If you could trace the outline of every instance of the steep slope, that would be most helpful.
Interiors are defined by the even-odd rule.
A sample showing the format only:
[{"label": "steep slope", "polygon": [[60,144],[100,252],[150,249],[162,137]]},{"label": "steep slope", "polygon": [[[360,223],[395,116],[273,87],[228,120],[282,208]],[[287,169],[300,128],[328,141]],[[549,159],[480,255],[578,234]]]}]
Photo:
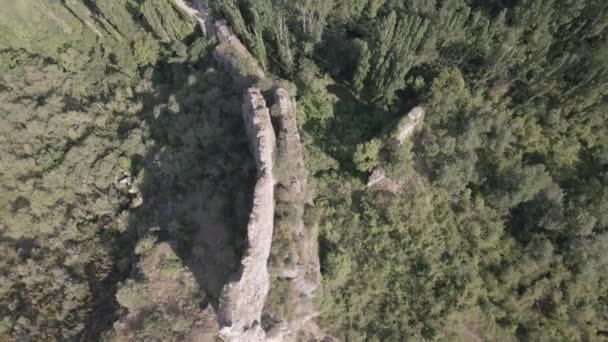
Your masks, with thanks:
[{"label": "steep slope", "polygon": [[[269,109],[260,88],[251,87],[246,90],[243,99],[243,116],[258,174],[254,194],[241,268],[232,278],[222,291],[218,315],[220,326],[220,336],[227,341],[295,340],[297,333],[316,316],[311,296],[319,283],[320,275],[316,236],[304,226],[303,216],[308,194],[304,157],[296,121],[296,107],[287,90],[274,84],[269,102],[277,108],[276,119],[272,122]],[[255,59],[227,25],[221,21],[215,21],[208,10],[198,1],[191,6],[179,0],[175,2],[188,13],[196,16],[209,34],[215,34],[219,42],[213,54],[216,60],[227,67],[235,78],[249,84],[272,85]],[[278,278],[288,281],[289,292],[297,299],[295,315],[274,317],[279,320],[262,328],[262,314],[268,292],[276,295]],[[286,209],[294,219],[287,222],[275,212],[275,199],[281,207]],[[282,249],[295,250],[290,262],[279,261],[277,256],[285,255]],[[273,257],[271,285],[268,267],[269,257],[272,252]],[[278,234],[287,238],[286,244],[270,245],[279,241]],[[276,222],[283,231],[273,232]],[[275,198],[275,185],[279,181],[277,188],[280,198]],[[289,306],[295,303],[285,302],[279,305]],[[266,336],[265,330],[271,330],[271,336]],[[282,139],[278,143],[274,132]]]},{"label": "steep slope", "polygon": [[275,217],[275,231],[270,262],[272,288],[264,312],[264,324],[268,332],[268,341],[294,341],[306,334],[307,339],[317,340],[322,338],[321,330],[317,327],[313,319],[318,315],[313,304],[313,294],[320,282],[320,269],[316,233],[313,226],[306,226],[303,217],[307,205],[310,201],[311,191],[308,184],[308,174],[304,162],[304,155],[296,120],[296,104],[285,89],[279,87],[274,94],[274,112],[275,124],[279,133],[276,160],[277,186],[276,190],[277,210]]},{"label": "steep slope", "polygon": [[274,193],[273,156],[275,149],[276,140],[270,119],[270,114],[264,99],[258,89],[250,87],[244,95],[243,116],[256,162],[258,174],[254,192],[252,209],[248,226],[245,251],[241,264],[241,269],[224,288],[221,296],[218,317],[221,326],[220,335],[225,341],[263,341],[265,334],[260,324],[261,314],[269,287],[269,279],[267,267],[267,263],[270,252],[273,231],[274,203]]}]

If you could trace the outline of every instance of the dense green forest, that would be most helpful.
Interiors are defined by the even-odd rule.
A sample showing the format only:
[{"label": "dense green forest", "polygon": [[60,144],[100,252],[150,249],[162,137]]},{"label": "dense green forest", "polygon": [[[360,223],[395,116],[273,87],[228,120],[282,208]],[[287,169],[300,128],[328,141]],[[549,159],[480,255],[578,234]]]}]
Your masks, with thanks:
[{"label": "dense green forest", "polygon": [[[324,283],[318,297],[322,321],[337,338],[350,341],[453,340],[608,340],[608,187],[608,124],[606,95],[608,91],[608,3],[600,0],[539,0],[519,1],[412,0],[210,1],[213,7],[230,21],[267,69],[294,80],[298,86],[299,119],[307,139],[309,167],[316,180],[316,200],[308,214],[319,223]],[[426,108],[424,123],[411,142],[395,152],[379,137],[415,104]],[[369,191],[364,187],[367,174],[384,159],[404,185],[398,195]]]},{"label": "dense green forest", "polygon": [[[33,1],[1,1],[0,26],[0,334],[1,341],[134,340],[184,340],[196,321],[198,312],[216,297],[225,277],[234,271],[239,261],[238,241],[247,218],[247,208],[232,216],[239,206],[248,207],[253,170],[241,117],[241,88],[212,61],[209,48],[215,42],[203,36],[198,28],[170,2],[162,0],[138,1]],[[115,320],[142,307],[147,316],[132,335],[122,338],[112,330]],[[164,282],[180,284],[169,299],[192,303],[170,312],[153,286]],[[213,237],[220,245],[208,246],[206,238],[195,229],[204,222],[219,222]],[[152,247],[156,242],[168,241],[173,248],[160,256]],[[207,261],[207,269],[196,268],[201,258]]]},{"label": "dense green forest", "polygon": [[[315,297],[322,328],[340,341],[488,340],[493,341],[608,341],[608,2],[601,0],[207,0],[209,7],[229,22],[266,71],[296,84],[298,118],[315,195],[306,212],[306,223],[318,229],[323,282]],[[113,323],[128,313],[143,309],[150,313],[129,338],[133,340],[186,340],[196,326],[195,307],[168,311],[155,296],[153,282],[183,280],[183,295],[203,308],[217,300],[221,284],[237,267],[253,177],[253,167],[240,115],[242,84],[233,81],[210,56],[214,42],[169,0],[0,0],[0,283],[0,340],[120,340]],[[426,116],[409,141],[396,148],[386,137],[413,106],[423,106]],[[366,179],[380,165],[400,186],[397,192],[368,189]],[[213,248],[195,229],[210,220],[221,243]],[[168,242],[174,251],[158,262],[152,246]]]}]

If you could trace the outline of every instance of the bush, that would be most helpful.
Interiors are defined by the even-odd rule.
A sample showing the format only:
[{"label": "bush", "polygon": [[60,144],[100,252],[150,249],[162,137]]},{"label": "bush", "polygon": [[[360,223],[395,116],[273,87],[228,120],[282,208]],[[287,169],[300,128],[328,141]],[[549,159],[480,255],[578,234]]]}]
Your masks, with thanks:
[{"label": "bush", "polygon": [[152,249],[157,240],[158,239],[156,235],[148,233],[138,242],[135,249],[135,253],[138,255],[142,256],[144,255]]},{"label": "bush", "polygon": [[371,141],[357,145],[356,150],[353,156],[353,161],[359,171],[364,172],[369,172],[373,170],[379,163],[378,157],[382,146],[382,142],[378,139],[373,139]]},{"label": "bush", "polygon": [[124,307],[131,311],[140,309],[150,304],[150,292],[147,286],[144,284],[139,283],[131,279],[130,279],[125,282],[120,284],[118,290],[116,294],[116,298],[119,304]]}]

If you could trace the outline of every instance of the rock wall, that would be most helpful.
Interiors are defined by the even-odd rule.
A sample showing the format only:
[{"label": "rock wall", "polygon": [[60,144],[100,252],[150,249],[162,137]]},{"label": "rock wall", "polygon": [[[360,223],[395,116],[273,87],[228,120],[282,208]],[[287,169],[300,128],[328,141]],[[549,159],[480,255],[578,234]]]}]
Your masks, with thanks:
[{"label": "rock wall", "polygon": [[272,241],[274,214],[274,196],[273,155],[276,144],[276,140],[270,117],[269,111],[259,89],[249,88],[244,95],[243,116],[249,137],[253,148],[258,174],[254,192],[252,209],[247,229],[247,239],[241,269],[231,282],[224,286],[220,300],[218,318],[220,325],[220,337],[226,341],[244,342],[265,340],[265,334],[260,321],[261,315],[269,288],[269,279],[267,265]]},{"label": "rock wall", "polygon": [[395,138],[397,144],[400,145],[413,133],[415,128],[423,117],[424,115],[424,109],[418,106],[413,108],[407,115],[406,117],[399,122]]},{"label": "rock wall", "polygon": [[174,2],[178,8],[198,22],[205,36],[209,36],[210,34],[214,34],[215,28],[214,29],[215,21],[211,15],[209,10],[204,6],[200,0],[188,1],[188,3],[184,2],[184,0],[174,0]]},{"label": "rock wall", "polygon": [[281,218],[275,217],[275,230],[282,229],[287,231],[278,232],[281,237],[289,236],[289,241],[277,244],[283,246],[288,245],[289,252],[285,261],[280,257],[284,251],[273,250],[273,270],[275,279],[286,281],[294,298],[295,302],[290,302],[286,305],[294,305],[292,317],[273,317],[274,325],[267,335],[267,341],[296,341],[303,334],[308,335],[308,340],[321,340],[323,335],[313,320],[317,315],[313,302],[313,294],[320,282],[320,264],[318,254],[317,238],[311,227],[306,227],[303,218],[305,207],[309,197],[309,193],[306,168],[304,162],[304,155],[298,130],[296,118],[296,106],[286,89],[278,88],[274,95],[274,103],[278,109],[277,127],[280,133],[278,147],[279,151],[274,166],[284,174],[278,176],[277,195],[277,205],[281,205],[289,210],[290,214],[287,222],[281,222]]},{"label": "rock wall", "polygon": [[227,24],[223,21],[217,21],[215,24],[216,35],[221,43],[217,46],[214,52],[216,60],[235,71],[242,76],[252,76],[261,79],[265,78],[264,72],[256,60],[238,38]]},{"label": "rock wall", "polygon": [[215,20],[209,9],[203,4],[201,0],[174,0],[175,4],[183,11],[197,20],[205,35],[209,36],[215,35],[219,42],[213,54],[215,59],[221,64],[228,67],[234,71],[233,75],[241,77],[244,76],[252,76],[261,79],[265,78],[264,72],[253,56],[235,34],[229,25],[224,20]]},{"label": "rock wall", "polygon": [[[405,117],[400,120],[395,131],[394,132],[388,142],[390,144],[402,145],[414,132],[415,129],[423,119],[424,115],[424,109],[421,107],[414,107]],[[380,190],[392,193],[397,193],[402,185],[387,175],[385,169],[381,166],[379,166],[374,169],[367,182],[367,188],[371,190]]]},{"label": "rock wall", "polygon": [[296,215],[295,222],[291,227],[298,252],[298,260],[296,264],[296,273],[293,279],[297,291],[301,296],[305,296],[312,301],[312,295],[320,283],[320,264],[316,237],[311,230],[311,227],[306,227],[303,220],[303,216],[309,195],[307,172],[304,162],[304,155],[297,125],[295,101],[291,99],[288,92],[280,87],[275,93],[275,102],[278,106],[280,112],[279,121],[280,130],[285,134],[285,148],[289,153],[290,163],[292,168],[287,186],[292,206]]},{"label": "rock wall", "polygon": [[[313,232],[304,225],[303,219],[304,209],[307,199],[307,174],[303,158],[303,152],[297,127],[295,104],[286,90],[278,87],[270,101],[277,105],[279,112],[278,123],[280,135],[285,138],[284,146],[290,157],[286,162],[292,171],[286,185],[282,183],[282,193],[290,193],[280,201],[286,201],[296,220],[288,228],[297,252],[295,267],[279,267],[278,272],[290,278],[290,284],[299,299],[294,318],[280,322],[276,334],[268,337],[261,324],[261,317],[270,286],[268,263],[272,245],[275,220],[276,150],[277,142],[268,107],[259,89],[250,87],[245,92],[243,100],[243,117],[251,148],[256,162],[257,176],[241,267],[240,271],[232,277],[222,290],[218,309],[219,335],[224,341],[235,342],[279,341],[295,341],[298,333],[303,329],[314,332],[307,335],[319,336],[321,331],[312,320],[316,315],[313,303],[313,293],[320,283],[320,269],[316,237]],[[179,7],[191,15],[195,16],[207,35],[214,34],[219,42],[213,53],[215,59],[230,70],[235,79],[244,79],[248,85],[256,81],[272,82],[266,79],[264,72],[255,59],[225,22],[215,20],[200,0],[194,0],[192,4],[179,0],[175,0]]]},{"label": "rock wall", "polygon": [[270,113],[259,89],[249,88],[245,93],[243,101],[243,117],[249,138],[252,145],[258,172],[253,198],[253,204],[247,228],[247,238],[245,251],[241,263],[241,270],[224,288],[221,295],[218,316],[220,324],[220,337],[226,341],[263,341],[266,337],[260,323],[261,314],[269,287],[269,281],[267,264],[271,246],[274,221],[274,195],[273,156],[276,144],[276,140],[270,117]]}]

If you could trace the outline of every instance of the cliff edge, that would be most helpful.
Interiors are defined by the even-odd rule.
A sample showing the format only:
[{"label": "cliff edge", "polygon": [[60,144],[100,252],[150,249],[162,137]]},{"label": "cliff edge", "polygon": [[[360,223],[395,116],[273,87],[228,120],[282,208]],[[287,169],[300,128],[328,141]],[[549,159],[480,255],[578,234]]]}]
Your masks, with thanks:
[{"label": "cliff edge", "polygon": [[[307,174],[303,159],[304,155],[297,126],[295,102],[287,91],[266,78],[264,72],[252,55],[224,21],[215,20],[209,10],[198,0],[193,3],[175,0],[177,5],[190,15],[195,17],[206,35],[215,35],[219,43],[212,52],[216,61],[227,68],[235,79],[243,80],[248,86],[243,97],[243,118],[253,155],[256,161],[257,177],[240,270],[231,277],[221,292],[218,311],[219,335],[223,340],[232,342],[283,341],[295,340],[301,330],[316,332],[311,336],[314,341],[320,330],[312,320],[316,315],[313,303],[313,293],[320,281],[320,270],[316,236],[313,229],[307,229],[303,217],[308,196]],[[294,301],[280,301],[280,305],[294,311],[293,315],[278,315],[270,326],[262,322],[263,313],[268,306],[268,296],[279,295],[273,288],[277,286],[276,281],[289,281],[288,287]],[[250,86],[255,82],[274,85],[272,94],[265,99],[260,89]],[[276,109],[274,127],[267,101]],[[280,206],[289,219],[276,212],[276,206]],[[286,243],[276,243],[286,236]],[[269,272],[269,259],[272,265]]]},{"label": "cliff edge", "polygon": [[247,229],[246,245],[240,272],[223,288],[219,305],[218,318],[220,325],[220,337],[226,341],[242,342],[249,341],[261,341],[265,339],[265,333],[261,326],[260,318],[269,288],[269,279],[267,265],[272,241],[274,218],[274,190],[275,182],[273,174],[273,158],[276,142],[269,111],[259,89],[249,88],[244,95],[243,112],[243,117],[249,138],[252,145],[258,174],[253,197],[253,204]]}]

